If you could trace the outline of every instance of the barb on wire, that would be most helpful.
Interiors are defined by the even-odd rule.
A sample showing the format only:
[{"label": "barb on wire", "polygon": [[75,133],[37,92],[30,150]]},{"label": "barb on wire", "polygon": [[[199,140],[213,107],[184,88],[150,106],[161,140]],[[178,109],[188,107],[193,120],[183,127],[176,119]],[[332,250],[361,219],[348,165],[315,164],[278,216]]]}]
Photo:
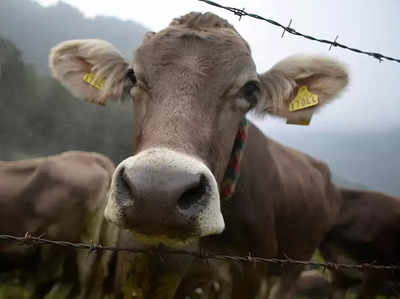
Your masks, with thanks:
[{"label": "barb on wire", "polygon": [[292,22],[292,18],[291,18],[289,23],[287,27],[285,27],[282,33],[281,38],[283,38],[285,33],[288,28],[289,30]]},{"label": "barb on wire", "polygon": [[240,17],[246,16],[267,22],[274,26],[279,27],[284,30],[282,37],[285,32],[291,33],[290,34],[302,37],[306,39],[322,43],[329,44],[331,49],[332,46],[342,48],[356,53],[370,56],[380,61],[386,60],[395,62],[400,63],[400,59],[395,58],[391,57],[378,53],[365,51],[351,47],[341,43],[336,42],[337,38],[333,41],[317,38],[310,35],[304,34],[299,32],[293,28],[289,25],[285,26],[272,19],[265,18],[256,14],[251,13],[247,13],[244,9],[240,9],[232,7],[222,5],[218,3],[208,0],[197,0],[213,6],[227,10],[231,12]]},{"label": "barb on wire", "polygon": [[326,262],[325,263],[313,261],[298,260],[287,257],[283,259],[281,258],[265,258],[252,256],[250,252],[248,256],[239,256],[219,255],[208,252],[200,251],[174,250],[164,249],[161,247],[151,251],[146,249],[105,246],[98,244],[75,243],[66,241],[60,241],[45,239],[46,238],[32,236],[30,233],[26,233],[25,236],[17,236],[5,234],[0,234],[0,240],[5,240],[19,242],[24,245],[46,246],[47,245],[57,246],[67,248],[88,250],[88,252],[105,251],[121,252],[140,253],[153,255],[155,254],[162,255],[188,255],[197,258],[206,260],[211,259],[228,262],[259,263],[277,264],[283,267],[287,265],[297,265],[318,267],[324,269],[353,269],[363,271],[375,270],[396,272],[394,271],[400,271],[400,265],[380,265],[373,263],[353,264],[349,264]]},{"label": "barb on wire", "polygon": [[330,51],[333,45],[334,46],[336,47],[337,45],[337,40],[339,36],[340,35],[336,35],[336,36],[332,44],[330,45],[329,50]]}]

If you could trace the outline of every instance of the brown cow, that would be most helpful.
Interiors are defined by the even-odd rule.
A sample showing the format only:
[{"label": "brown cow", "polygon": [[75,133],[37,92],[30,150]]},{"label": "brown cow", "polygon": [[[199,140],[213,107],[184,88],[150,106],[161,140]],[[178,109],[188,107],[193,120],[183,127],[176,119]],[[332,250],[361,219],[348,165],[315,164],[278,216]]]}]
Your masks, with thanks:
[{"label": "brown cow", "polygon": [[[392,265],[399,265],[400,261],[400,199],[377,192],[343,189],[341,193],[343,198],[341,209],[334,227],[329,231],[320,248],[321,253],[326,260],[339,263],[370,263]],[[392,281],[397,282],[397,287],[392,286],[392,295],[395,289],[396,298],[400,294],[399,272],[378,271],[360,272],[353,270],[335,270],[333,274],[333,282],[335,289],[334,299],[345,298],[346,292],[350,287],[363,282],[358,299],[374,298],[377,294],[386,292],[382,289],[385,281]]]},{"label": "brown cow", "polygon": [[[76,242],[115,243],[117,235],[109,236],[113,229],[104,221],[103,213],[114,167],[113,163],[105,156],[95,153],[72,151],[53,156],[12,162],[0,162],[0,233],[23,236],[27,231],[37,236],[44,234],[46,238]],[[106,262],[110,257],[109,253],[88,256],[86,251],[76,251],[55,247],[28,247],[12,242],[0,241],[0,293],[8,298],[14,298],[4,287],[11,287],[23,291],[24,296],[15,294],[15,298],[28,298],[26,294],[31,294],[32,298],[44,298],[47,292],[53,293],[64,286],[82,286],[79,291],[84,299],[87,293],[92,293],[97,284],[96,280],[107,274],[100,264],[93,272],[93,265],[101,261]],[[16,286],[15,281],[19,282]]]},{"label": "brown cow", "polygon": [[[300,56],[285,59],[264,73],[257,74],[248,44],[228,22],[213,14],[190,13],[175,20],[165,29],[157,33],[148,33],[135,53],[134,59],[130,65],[111,44],[100,40],[75,40],[63,42],[52,49],[49,61],[53,75],[76,97],[102,105],[112,99],[119,99],[129,92],[135,106],[136,144],[134,155],[121,162],[114,173],[110,194],[105,212],[105,217],[127,231],[121,241],[133,245],[154,246],[161,244],[174,247],[187,245],[226,254],[243,255],[251,254],[264,257],[283,257],[287,255],[293,258],[306,259],[310,257],[335,218],[340,197],[331,182],[328,168],[321,162],[267,138],[251,123],[249,128],[247,145],[242,153],[241,171],[234,195],[230,198],[221,198],[220,189],[240,126],[248,111],[285,117],[292,121],[298,121],[307,117],[334,98],[347,85],[348,75],[343,66],[329,58]],[[157,263],[158,257],[140,262],[130,255],[131,265],[120,255],[124,278],[116,278],[116,283],[138,286],[134,293],[149,298],[172,298],[190,262],[182,257],[170,256]],[[234,284],[234,298],[251,298],[258,290],[259,278],[270,274],[265,267],[250,265],[244,280],[239,270],[233,279],[249,283]],[[301,271],[298,267],[286,271],[272,292],[271,298],[292,298],[293,282]],[[303,85],[318,99],[318,105],[291,113],[289,105]],[[151,281],[151,286],[137,282],[129,284],[127,276],[132,271],[146,273]]]}]

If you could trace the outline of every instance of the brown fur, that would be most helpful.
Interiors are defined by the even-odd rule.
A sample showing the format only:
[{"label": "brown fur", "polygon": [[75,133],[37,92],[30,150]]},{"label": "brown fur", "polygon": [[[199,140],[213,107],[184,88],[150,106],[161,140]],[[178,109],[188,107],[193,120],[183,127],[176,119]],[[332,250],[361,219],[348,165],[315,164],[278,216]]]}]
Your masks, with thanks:
[{"label": "brown fur", "polygon": [[170,23],[170,26],[183,26],[192,29],[198,30],[202,28],[226,28],[236,32],[235,28],[225,20],[216,15],[208,13],[203,14],[192,12],[175,19]]},{"label": "brown fur", "polygon": [[[244,154],[241,177],[234,197],[227,202],[222,202],[225,221],[229,224],[222,235],[208,237],[202,240],[200,245],[210,250],[221,254],[246,255],[250,253],[254,256],[283,258],[288,257],[305,260],[310,258],[326,233],[334,222],[340,201],[336,188],[331,184],[329,171],[326,165],[306,155],[284,146],[266,137],[252,125],[249,131],[248,145]],[[271,268],[260,264],[256,268],[251,265],[245,269],[245,274],[237,273],[237,282],[233,284],[233,298],[251,298],[259,291],[254,288],[255,280],[245,279],[249,275],[259,279],[258,284],[261,285],[261,277],[278,274],[283,270]],[[292,298],[286,294],[294,291],[293,278],[292,273],[299,273],[301,269],[287,267],[283,273],[281,286],[276,288],[275,298]]]},{"label": "brown fur", "polygon": [[[53,156],[12,162],[0,162],[0,233],[22,236],[27,232],[35,236],[44,235],[45,238],[56,240],[65,240],[73,242],[87,242],[113,244],[118,236],[107,224],[104,219],[103,214],[106,196],[114,169],[113,163],[102,154],[72,151]],[[31,275],[29,281],[36,281],[35,292],[41,292],[49,286],[72,282],[76,283],[83,298],[88,298],[89,292],[96,298],[101,289],[95,290],[102,284],[101,279],[105,279],[107,263],[111,257],[111,253],[101,253],[89,256],[83,251],[73,251],[58,247],[30,247],[11,242],[0,242],[0,273],[8,271],[10,275],[22,270],[22,275]],[[16,278],[21,284],[25,282],[23,278]],[[35,293],[34,295],[41,298],[44,293]],[[59,269],[52,273],[53,268]]]},{"label": "brown fur", "polygon": [[[97,153],[73,152],[67,152],[56,156],[11,162],[0,162],[0,195],[2,207],[0,211],[6,213],[0,216],[0,231],[8,233],[22,235],[28,231],[32,233],[44,233],[41,229],[59,221],[66,224],[60,236],[71,240],[70,233],[75,234],[79,229],[70,229],[81,222],[79,213],[89,209],[98,204],[97,200],[100,195],[104,196],[110,182],[114,164],[107,158]],[[71,208],[70,212],[66,212],[66,208]],[[76,209],[79,205],[83,209]],[[60,220],[64,217],[64,221]]]},{"label": "brown fur", "polygon": [[[170,149],[200,159],[211,171],[219,185],[222,181],[240,122],[251,107],[243,89],[248,81],[258,85],[258,89],[253,95],[257,100],[256,111],[281,116],[306,114],[317,110],[337,95],[348,82],[347,71],[339,64],[331,59],[316,57],[301,57],[286,59],[262,75],[257,74],[248,44],[226,21],[212,14],[191,13],[173,21],[169,27],[157,33],[148,34],[136,52],[132,65],[138,82],[130,91],[135,107],[135,117],[137,134],[135,154],[154,147]],[[293,258],[308,259],[319,244],[323,236],[330,228],[335,218],[340,198],[330,179],[329,169],[323,163],[296,151],[283,146],[264,136],[255,126],[250,125],[248,143],[243,156],[241,176],[234,196],[228,201],[220,202],[227,229],[222,234],[199,239],[200,248],[224,254],[245,255],[249,253],[264,257],[283,257],[287,255]],[[53,74],[78,97],[99,103],[105,103],[108,90],[100,91],[89,86],[72,72],[67,76],[57,76],[73,65],[77,52],[69,49],[69,42],[65,42],[53,48],[50,59]],[[166,260],[156,266],[156,258],[150,261],[152,287],[145,289],[149,298],[172,298],[189,262],[184,259]],[[256,279],[244,279],[240,268],[234,271],[233,298],[252,298],[264,277],[281,272],[261,266],[244,268],[245,274]],[[319,96],[319,105],[292,114],[288,113],[288,106],[300,85],[308,84],[310,91]],[[300,272],[301,268],[288,268],[279,283],[271,292],[271,298],[291,298],[295,281]],[[86,40],[73,42],[77,49],[103,48],[107,55],[116,54],[105,42]],[[159,200],[152,206],[153,212],[142,215],[151,223],[155,214],[159,218],[164,201]],[[126,280],[118,269],[115,289],[121,289]],[[86,65],[82,66],[86,70],[94,65],[89,52],[83,52]],[[135,243],[131,235],[123,234],[122,245]],[[112,65],[107,64],[107,78],[116,74]],[[123,265],[129,258],[120,254],[118,265]],[[113,60],[117,69],[124,62],[122,58]],[[101,63],[100,56],[94,55],[95,61]],[[119,78],[114,84],[122,84]],[[161,284],[168,280],[170,285]],[[178,228],[171,235],[178,233]]]},{"label": "brown fur", "polygon": [[[343,199],[336,223],[326,236],[321,246],[321,252],[324,258],[328,261],[342,263],[368,263],[392,265],[397,265],[400,260],[400,199],[376,192],[343,189],[341,192]],[[363,273],[353,270],[335,270],[333,274],[333,283],[336,289],[335,299],[344,298],[347,289],[362,282],[362,287],[359,294],[360,299],[374,298],[379,294],[385,295],[384,282],[394,282],[392,294],[400,291],[400,281],[397,273],[393,273],[382,271],[372,271]]]}]

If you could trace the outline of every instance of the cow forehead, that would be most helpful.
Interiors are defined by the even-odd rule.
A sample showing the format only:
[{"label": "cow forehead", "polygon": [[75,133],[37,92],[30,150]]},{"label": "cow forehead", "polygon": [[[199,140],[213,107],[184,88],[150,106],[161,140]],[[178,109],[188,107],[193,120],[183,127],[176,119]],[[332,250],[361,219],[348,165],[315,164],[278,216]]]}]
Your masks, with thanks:
[{"label": "cow forehead", "polygon": [[145,76],[148,81],[160,79],[152,77],[167,72],[171,75],[171,71],[181,73],[194,74],[205,78],[211,76],[215,79],[218,75],[225,76],[229,73],[234,74],[241,70],[248,68],[255,69],[251,56],[250,48],[247,43],[236,31],[226,28],[214,28],[200,29],[177,26],[169,26],[168,28],[159,32],[143,42],[141,46],[136,50],[135,56],[133,64],[136,72]]}]

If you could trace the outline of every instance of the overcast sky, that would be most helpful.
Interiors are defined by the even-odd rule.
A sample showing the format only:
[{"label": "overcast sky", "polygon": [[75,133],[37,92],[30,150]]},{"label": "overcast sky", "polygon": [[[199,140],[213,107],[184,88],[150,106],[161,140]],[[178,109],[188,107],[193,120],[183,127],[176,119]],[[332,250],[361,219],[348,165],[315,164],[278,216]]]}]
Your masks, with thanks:
[{"label": "overcast sky", "polygon": [[[304,128],[288,126],[281,120],[267,118],[257,123],[265,130],[281,128],[287,130],[343,130],[347,131],[368,130],[383,130],[400,128],[400,97],[398,89],[400,81],[400,64],[392,62],[380,62],[368,56],[360,55],[337,48],[328,51],[329,46],[286,34],[281,40],[281,30],[264,22],[245,17],[239,22],[238,17],[229,12],[216,8],[195,0],[171,0],[165,1],[145,0],[141,1],[135,0],[99,0],[93,1],[65,0],[63,1],[78,8],[88,17],[99,15],[113,16],[126,20],[133,20],[142,24],[155,31],[162,29],[175,17],[194,11],[211,11],[227,19],[242,35],[249,42],[259,72],[263,72],[285,57],[296,53],[321,54],[332,56],[346,63],[351,73],[351,83],[347,90],[340,98],[313,117],[310,127]],[[399,38],[400,28],[400,0],[338,0],[332,1],[310,0],[297,1],[289,0],[269,0],[223,1],[216,0],[216,2],[245,9],[250,12],[275,20],[286,25],[293,18],[291,26],[298,31],[322,38],[333,40],[338,33],[338,41],[363,50],[377,52],[400,59],[400,42]],[[57,0],[34,0],[44,5],[57,4]]]}]

